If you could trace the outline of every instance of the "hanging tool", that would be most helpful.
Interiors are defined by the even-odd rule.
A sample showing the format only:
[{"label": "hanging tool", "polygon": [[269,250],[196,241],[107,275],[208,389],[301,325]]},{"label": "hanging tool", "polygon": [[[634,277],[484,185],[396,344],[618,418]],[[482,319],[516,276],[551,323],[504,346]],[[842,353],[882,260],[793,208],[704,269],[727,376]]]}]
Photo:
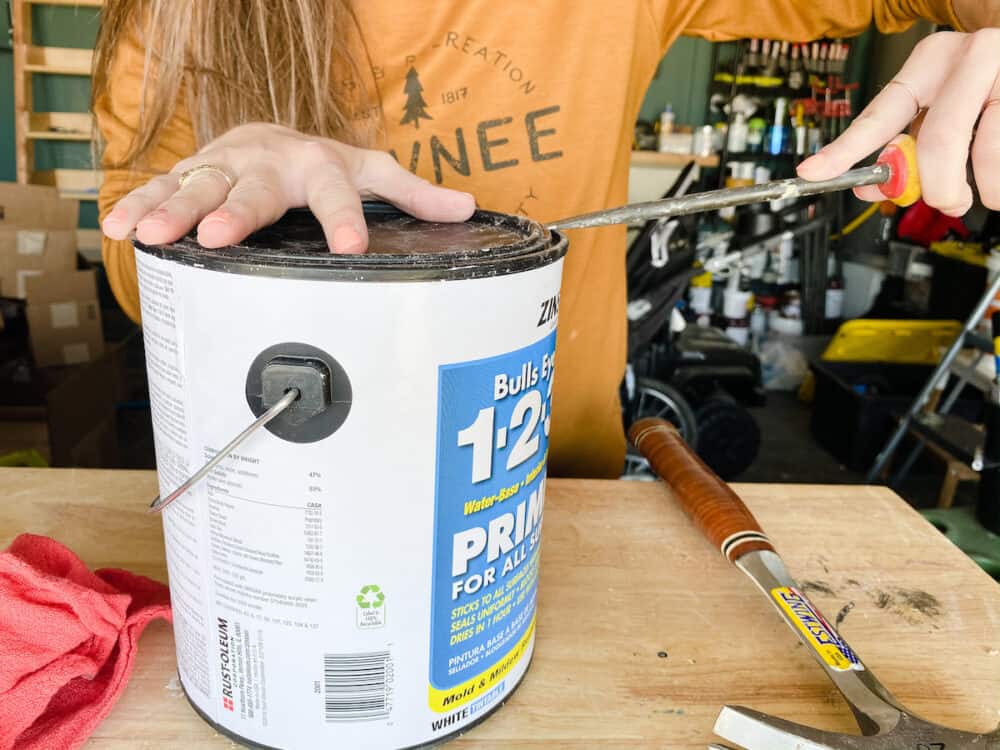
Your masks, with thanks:
[{"label": "hanging tool", "polygon": [[909,206],[918,200],[921,192],[916,162],[915,140],[907,134],[893,140],[882,152],[873,166],[856,168],[834,178],[820,181],[809,181],[800,178],[774,181],[752,186],[715,190],[673,198],[627,205],[559,220],[548,225],[549,229],[562,230],[635,223],[667,217],[673,217],[772,200],[795,198],[821,194],[869,185],[878,185],[884,196],[900,206]]},{"label": "hanging tool", "polygon": [[900,704],[879,681],[796,584],[765,533],[742,500],[689,449],[674,426],[661,419],[649,418],[635,422],[629,430],[630,439],[656,472],[669,486],[678,502],[708,540],[720,548],[724,556],[751,579],[783,617],[847,701],[864,736],[857,736],[817,730],[738,706],[724,706],[715,724],[715,734],[751,750],[1000,750],[1000,729],[985,735],[947,728],[919,718]]}]

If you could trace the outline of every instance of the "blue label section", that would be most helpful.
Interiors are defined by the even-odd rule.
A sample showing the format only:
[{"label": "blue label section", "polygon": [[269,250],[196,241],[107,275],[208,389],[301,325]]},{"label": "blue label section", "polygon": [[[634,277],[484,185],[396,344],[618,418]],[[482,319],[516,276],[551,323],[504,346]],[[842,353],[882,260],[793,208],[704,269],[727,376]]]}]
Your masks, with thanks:
[{"label": "blue label section", "polygon": [[483,672],[502,659],[532,625],[536,600],[540,534],[542,518],[555,342],[555,332],[534,344],[506,355],[440,367],[436,501],[431,637],[431,686],[444,691],[478,676],[493,683]]}]

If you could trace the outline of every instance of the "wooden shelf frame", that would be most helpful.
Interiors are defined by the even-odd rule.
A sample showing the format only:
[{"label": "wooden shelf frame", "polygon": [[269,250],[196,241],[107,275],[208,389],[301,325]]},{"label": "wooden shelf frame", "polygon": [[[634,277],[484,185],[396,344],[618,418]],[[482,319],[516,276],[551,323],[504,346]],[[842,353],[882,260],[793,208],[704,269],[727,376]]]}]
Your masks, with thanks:
[{"label": "wooden shelf frame", "polygon": [[641,166],[660,167],[681,168],[691,161],[695,161],[697,165],[705,167],[717,167],[719,163],[719,157],[716,153],[708,156],[701,156],[689,154],[667,153],[644,150],[633,150],[631,153],[630,162],[632,166]]},{"label": "wooden shelf frame", "polygon": [[26,134],[27,138],[37,140],[90,141],[93,133],[93,119],[91,114],[87,113],[65,112],[30,112],[28,118],[28,130]]},{"label": "wooden shelf frame", "polygon": [[98,9],[104,5],[103,0],[11,0],[13,23],[13,46],[17,181],[23,184],[49,184],[58,187],[63,197],[85,200],[96,200],[101,177],[99,170],[60,169],[35,171],[35,143],[39,141],[90,142],[93,131],[93,119],[89,113],[63,112],[35,112],[32,91],[32,75],[66,75],[86,77],[91,75],[93,51],[89,49],[34,45],[32,25],[32,7],[41,5]]},{"label": "wooden shelf frame", "polygon": [[[40,46],[26,44],[24,49],[23,66],[22,70],[26,72],[82,76],[90,76],[93,56],[93,51],[88,49]],[[29,5],[23,6],[30,9]]]},{"label": "wooden shelf frame", "polygon": [[58,168],[47,170],[41,170],[33,172],[30,180],[31,184],[46,185],[56,187],[62,197],[80,200],[97,200],[102,174],[99,170]]}]

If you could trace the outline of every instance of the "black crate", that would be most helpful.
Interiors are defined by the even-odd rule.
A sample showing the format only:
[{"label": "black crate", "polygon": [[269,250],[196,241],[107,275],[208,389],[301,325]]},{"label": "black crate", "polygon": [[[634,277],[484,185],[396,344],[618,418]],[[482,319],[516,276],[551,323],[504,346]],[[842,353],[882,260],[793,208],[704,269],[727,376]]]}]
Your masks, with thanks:
[{"label": "black crate", "polygon": [[935,253],[930,253],[933,272],[928,309],[931,318],[950,319],[964,322],[969,316],[986,288],[988,272],[985,267]]},{"label": "black crate", "polygon": [[[810,364],[815,377],[815,392],[810,429],[816,441],[849,469],[860,472],[867,472],[890,437],[898,422],[898,418],[905,413],[934,370],[933,366],[889,363],[815,361]],[[980,418],[983,397],[973,388],[967,386],[951,412],[974,421]]]}]

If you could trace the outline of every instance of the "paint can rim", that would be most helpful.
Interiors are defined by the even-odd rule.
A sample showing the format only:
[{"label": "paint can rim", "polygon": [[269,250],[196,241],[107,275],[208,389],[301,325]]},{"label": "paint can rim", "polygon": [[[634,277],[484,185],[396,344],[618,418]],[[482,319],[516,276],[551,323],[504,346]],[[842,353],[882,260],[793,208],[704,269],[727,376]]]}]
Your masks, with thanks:
[{"label": "paint can rim", "polygon": [[[478,209],[464,225],[469,228],[470,238],[478,232],[492,228],[509,239],[497,245],[443,250],[430,247],[411,253],[376,252],[350,255],[329,253],[319,223],[308,209],[292,209],[272,225],[256,232],[240,244],[214,249],[200,247],[194,231],[174,244],[148,245],[132,238],[136,251],[192,267],[250,276],[298,279],[361,282],[367,281],[390,282],[458,280],[509,275],[550,265],[565,255],[568,245],[565,236],[529,218]],[[362,204],[370,228],[392,221],[425,233],[431,245],[436,234],[454,231],[464,223],[448,224],[419,221],[387,203],[373,201]]]}]

